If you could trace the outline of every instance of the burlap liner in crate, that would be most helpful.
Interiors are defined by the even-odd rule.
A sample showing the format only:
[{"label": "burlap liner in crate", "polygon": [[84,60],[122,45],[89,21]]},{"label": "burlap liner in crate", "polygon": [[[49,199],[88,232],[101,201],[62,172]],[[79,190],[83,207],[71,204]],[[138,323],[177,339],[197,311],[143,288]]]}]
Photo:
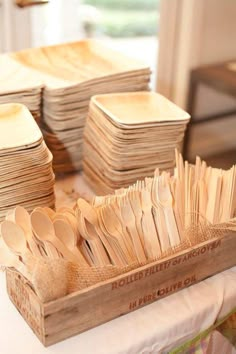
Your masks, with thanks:
[{"label": "burlap liner in crate", "polygon": [[29,268],[29,275],[28,279],[24,279],[33,289],[42,302],[45,303],[62,297],[70,293],[81,290],[98,283],[115,277],[135,269],[146,264],[150,264],[154,261],[160,260],[192,247],[202,242],[216,238],[222,238],[230,230],[236,230],[236,217],[229,222],[217,225],[212,225],[203,219],[198,225],[191,225],[185,232],[186,239],[177,247],[171,249],[160,257],[141,264],[137,262],[124,267],[121,267],[110,265],[102,267],[81,267],[71,262],[62,259],[36,258],[31,256],[26,260]]}]

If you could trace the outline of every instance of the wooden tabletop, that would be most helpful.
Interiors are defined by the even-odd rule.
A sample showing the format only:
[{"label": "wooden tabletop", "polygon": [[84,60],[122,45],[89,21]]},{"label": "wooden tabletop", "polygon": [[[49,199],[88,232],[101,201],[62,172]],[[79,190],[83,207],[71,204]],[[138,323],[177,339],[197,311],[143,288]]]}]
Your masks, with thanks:
[{"label": "wooden tabletop", "polygon": [[197,68],[192,71],[192,78],[193,82],[201,82],[218,90],[222,92],[230,95],[236,97],[236,67],[234,70],[230,68],[229,64],[234,63],[236,64],[236,59],[232,59],[232,60],[222,63],[212,65],[208,65]]}]

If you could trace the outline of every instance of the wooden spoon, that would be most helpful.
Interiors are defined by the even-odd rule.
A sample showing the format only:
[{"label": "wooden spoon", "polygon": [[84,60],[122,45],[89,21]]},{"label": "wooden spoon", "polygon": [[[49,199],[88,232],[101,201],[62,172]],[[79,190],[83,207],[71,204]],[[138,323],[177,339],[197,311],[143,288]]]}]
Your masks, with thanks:
[{"label": "wooden spoon", "polygon": [[[99,233],[100,237],[106,248],[111,259],[113,264],[118,266],[122,266],[126,265],[125,259],[118,242],[116,238],[111,238],[107,230],[106,230],[100,210],[100,206],[98,213],[98,223],[96,227],[96,231]],[[106,246],[105,240],[110,246],[111,250]]]},{"label": "wooden spoon", "polygon": [[48,207],[45,207],[43,208],[45,212],[49,217],[52,221],[54,217],[55,217],[56,213],[55,211]]},{"label": "wooden spoon", "polygon": [[41,257],[41,254],[37,245],[37,244],[34,239],[33,236],[31,225],[30,216],[26,209],[20,206],[17,206],[14,211],[15,219],[16,224],[22,228],[24,232],[27,242],[31,251],[33,255],[37,257]]},{"label": "wooden spoon", "polygon": [[70,213],[69,211],[65,211],[63,215],[66,217],[67,221],[71,226],[77,238],[77,243],[80,239],[80,235],[78,227],[78,222],[74,214]]},{"label": "wooden spoon", "polygon": [[30,280],[30,275],[28,271],[26,266],[18,259],[18,257],[11,252],[5,244],[5,246],[1,245],[0,250],[0,265],[7,268],[13,268],[20,272],[24,277]]},{"label": "wooden spoon", "polygon": [[91,205],[83,199],[81,198],[80,197],[77,201],[77,206],[78,208],[86,219],[92,224],[95,225],[97,222],[97,216],[96,209]]},{"label": "wooden spoon", "polygon": [[14,211],[15,210],[9,210],[6,215],[5,220],[9,220],[10,221],[15,222]]},{"label": "wooden spoon", "polygon": [[58,220],[62,220],[67,223],[68,221],[67,217],[64,215],[60,213],[56,213],[52,220],[53,220],[53,223]]},{"label": "wooden spoon", "polygon": [[69,213],[74,216],[75,214],[74,215],[74,210],[67,207],[61,207],[57,209],[57,213],[62,214]]},{"label": "wooden spoon", "polygon": [[81,249],[86,259],[86,260],[90,266],[94,266],[96,264],[93,253],[92,252],[89,246],[86,241],[87,240],[83,240],[81,244]]},{"label": "wooden spoon", "polygon": [[0,250],[0,265],[4,267],[10,268],[14,268],[17,269],[21,263],[17,256],[12,253],[8,248],[7,246],[3,247],[3,245],[1,245]]},{"label": "wooden spoon", "polygon": [[102,266],[109,264],[110,264],[108,257],[106,253],[103,245],[96,233],[92,233],[88,232],[86,222],[81,212],[79,219],[79,230],[81,235],[88,243],[91,249],[94,259],[95,265]]},{"label": "wooden spoon", "polygon": [[[102,248],[103,262],[105,264],[111,264],[110,260],[111,259],[112,260],[116,259],[116,257],[114,253],[114,251],[111,246],[107,239],[104,236],[98,229],[87,220],[84,217],[84,225],[88,235],[95,238],[99,238],[104,248]],[[104,253],[105,249],[106,251],[104,255]],[[108,253],[108,257],[107,255]]]},{"label": "wooden spoon", "polygon": [[75,235],[71,226],[63,220],[58,219],[54,221],[53,226],[54,224],[55,233],[57,237],[78,259],[78,261],[81,265],[85,266],[89,266],[88,265],[83,256],[77,247],[76,248],[77,242],[77,238]]},{"label": "wooden spoon", "polygon": [[[61,258],[60,257],[60,255],[56,248],[51,243],[46,241],[44,242],[40,241],[43,243],[40,246],[41,250],[43,248],[42,254],[44,252],[47,256],[53,259]],[[47,216],[49,216],[45,208],[40,207],[36,207],[34,210],[34,212],[40,212],[46,215]]]},{"label": "wooden spoon", "polygon": [[[81,214],[83,215],[89,235],[92,237],[94,236],[95,237],[99,236],[100,239],[111,259],[113,263],[114,264],[119,265],[123,265],[123,263],[119,261],[119,258],[114,251],[114,250],[111,245],[111,244],[107,239],[102,229],[101,230],[101,225],[99,221],[99,216],[97,213],[96,209],[83,199],[79,199],[77,202],[78,209]],[[81,229],[80,220],[80,216],[78,218],[79,222],[79,226]],[[82,236],[83,228],[80,232]]]},{"label": "wooden spoon", "polygon": [[77,263],[78,261],[77,257],[70,251],[66,248],[62,242],[56,237],[54,227],[52,222],[50,218],[44,214],[38,211],[34,211],[31,215],[31,224],[34,232],[37,238],[43,242],[47,241],[54,245],[59,252],[67,259],[73,262]]},{"label": "wooden spoon", "polygon": [[119,246],[122,252],[122,254],[126,264],[132,263],[133,259],[129,252],[129,250],[122,236],[122,227],[120,221],[117,216],[114,212],[110,205],[106,205],[100,209],[104,227],[105,227],[107,233],[106,234],[108,238],[110,238],[119,244]]},{"label": "wooden spoon", "polygon": [[22,228],[13,222],[11,221],[5,220],[1,225],[1,232],[3,239],[5,243],[9,248],[11,250],[17,255],[21,255],[23,259],[27,253],[29,254],[30,252],[27,247],[27,242]]}]

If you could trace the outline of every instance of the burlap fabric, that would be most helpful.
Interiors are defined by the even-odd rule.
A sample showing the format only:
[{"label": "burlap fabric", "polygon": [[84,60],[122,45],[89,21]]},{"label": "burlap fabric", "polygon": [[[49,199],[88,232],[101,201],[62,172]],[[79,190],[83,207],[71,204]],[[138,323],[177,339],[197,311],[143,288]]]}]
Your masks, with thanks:
[{"label": "burlap fabric", "polygon": [[81,267],[76,264],[67,261],[63,259],[50,259],[30,257],[30,259],[26,259],[25,262],[29,269],[29,276],[28,280],[42,302],[48,302],[64,296],[70,293],[81,290],[93,285],[120,275],[157,260],[159,260],[172,255],[196,245],[204,241],[214,238],[221,238],[225,236],[225,234],[231,230],[236,231],[236,218],[230,221],[230,222],[218,225],[212,225],[203,219],[198,225],[191,225],[185,232],[185,241],[180,244],[179,246],[169,250],[158,259],[148,261],[141,264],[137,262],[124,267],[119,267],[110,265],[103,267]]}]

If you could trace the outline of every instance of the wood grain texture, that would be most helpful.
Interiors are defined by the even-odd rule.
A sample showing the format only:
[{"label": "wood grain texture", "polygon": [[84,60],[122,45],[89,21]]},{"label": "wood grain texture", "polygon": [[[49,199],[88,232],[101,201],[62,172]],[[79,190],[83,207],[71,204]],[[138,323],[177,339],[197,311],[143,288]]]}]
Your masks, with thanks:
[{"label": "wood grain texture", "polygon": [[25,319],[45,346],[51,345],[69,337],[87,330],[122,315],[130,312],[200,281],[219,272],[236,265],[236,232],[231,232],[221,239],[214,239],[202,243],[187,250],[180,252],[174,256],[157,261],[112,279],[43,305],[31,289],[20,280],[20,276],[16,273],[7,273],[7,285],[10,298]]},{"label": "wood grain texture", "polygon": [[6,271],[7,285],[7,290],[9,297],[19,312],[25,320],[42,343],[44,343],[45,334],[44,331],[44,327],[43,306],[40,302],[37,296],[34,292],[26,282],[22,280],[22,277],[18,273],[10,271]]}]

